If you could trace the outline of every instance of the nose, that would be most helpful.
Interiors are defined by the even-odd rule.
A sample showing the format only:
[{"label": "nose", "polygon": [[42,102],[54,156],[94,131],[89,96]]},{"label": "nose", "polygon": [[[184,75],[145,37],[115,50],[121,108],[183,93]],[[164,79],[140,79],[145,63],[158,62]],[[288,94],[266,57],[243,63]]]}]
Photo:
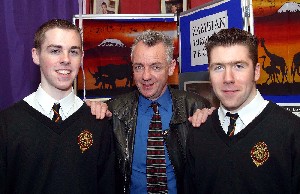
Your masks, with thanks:
[{"label": "nose", "polygon": [[70,59],[69,52],[65,51],[63,51],[61,57],[61,64],[62,64],[66,65],[70,63]]},{"label": "nose", "polygon": [[234,77],[232,67],[228,67],[225,69],[224,78],[224,82],[227,83],[233,83],[234,81]]},{"label": "nose", "polygon": [[145,68],[142,75],[143,79],[143,80],[147,80],[151,79],[151,72],[150,68],[146,67]]}]

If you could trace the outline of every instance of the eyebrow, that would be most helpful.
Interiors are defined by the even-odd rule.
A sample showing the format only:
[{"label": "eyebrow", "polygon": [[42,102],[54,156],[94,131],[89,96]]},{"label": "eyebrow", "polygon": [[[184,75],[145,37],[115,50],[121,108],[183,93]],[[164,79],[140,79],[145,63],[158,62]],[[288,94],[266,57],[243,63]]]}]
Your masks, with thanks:
[{"label": "eyebrow", "polygon": [[243,60],[236,60],[238,61],[233,61],[226,63],[219,62],[211,63],[209,64],[212,65],[221,65],[219,64],[224,65],[232,65],[236,64],[241,63],[247,64],[247,62]]},{"label": "eyebrow", "polygon": [[[49,48],[53,47],[62,49],[63,47],[60,45],[56,45],[50,44],[52,45],[48,45],[47,48]],[[70,50],[71,49],[81,49],[81,47],[77,46],[71,46]]]}]

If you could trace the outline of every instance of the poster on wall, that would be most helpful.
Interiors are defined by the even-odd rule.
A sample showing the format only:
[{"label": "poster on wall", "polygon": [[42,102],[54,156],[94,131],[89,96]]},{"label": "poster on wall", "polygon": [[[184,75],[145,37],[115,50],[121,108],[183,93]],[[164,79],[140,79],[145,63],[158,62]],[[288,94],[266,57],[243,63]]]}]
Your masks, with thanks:
[{"label": "poster on wall", "polygon": [[[285,103],[292,103],[292,107],[300,107],[300,19],[300,0],[290,1],[262,0],[253,0],[254,24],[255,34],[259,39],[260,42],[258,50],[259,54],[259,62],[261,65],[261,76],[258,82],[258,88],[266,99],[270,100],[276,103],[284,103],[285,108],[288,105]],[[299,103],[298,106],[294,103]]]},{"label": "poster on wall", "polygon": [[190,72],[207,71],[208,63],[205,45],[208,39],[214,32],[218,32],[219,30],[234,27],[238,28],[243,29],[244,26],[243,15],[241,0],[224,0],[220,1],[214,1],[199,7],[194,8],[185,12],[181,13],[179,18],[180,30],[180,63],[181,73]]},{"label": "poster on wall", "polygon": [[[108,99],[123,93],[129,92],[135,89],[135,85],[133,81],[132,65],[130,56],[131,52],[131,46],[136,36],[149,29],[163,32],[173,38],[175,47],[174,54],[174,58],[177,59],[179,54],[178,38],[177,33],[177,23],[173,14],[166,14],[154,15],[150,14],[144,15],[132,15],[118,14],[107,17],[103,15],[86,15],[82,16],[83,39],[84,58],[83,61],[83,71],[79,71],[75,86],[78,96],[83,99]],[[168,83],[173,87],[178,87],[178,65],[177,65],[173,76],[169,77]],[[74,23],[78,24],[79,16],[74,16]]]}]

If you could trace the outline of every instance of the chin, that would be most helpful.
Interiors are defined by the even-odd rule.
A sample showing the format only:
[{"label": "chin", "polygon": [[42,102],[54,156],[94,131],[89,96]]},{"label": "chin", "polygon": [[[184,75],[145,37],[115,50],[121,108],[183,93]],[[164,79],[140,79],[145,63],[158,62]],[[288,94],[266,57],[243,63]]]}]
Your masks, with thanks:
[{"label": "chin", "polygon": [[59,90],[63,91],[67,91],[71,89],[72,87],[72,85],[61,85],[57,87]]}]

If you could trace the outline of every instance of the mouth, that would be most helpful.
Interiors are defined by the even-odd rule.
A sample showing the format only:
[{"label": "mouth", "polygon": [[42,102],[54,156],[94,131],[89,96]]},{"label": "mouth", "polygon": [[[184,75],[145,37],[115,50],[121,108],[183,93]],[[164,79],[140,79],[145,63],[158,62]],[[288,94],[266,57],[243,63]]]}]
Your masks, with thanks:
[{"label": "mouth", "polygon": [[143,83],[142,86],[143,89],[146,90],[152,90],[152,89],[154,85],[154,83],[148,84],[150,83]]},{"label": "mouth", "polygon": [[67,70],[65,69],[63,70],[57,70],[55,71],[59,74],[65,75],[69,75],[71,72],[71,70]]},{"label": "mouth", "polygon": [[233,94],[237,92],[239,90],[224,90],[222,91],[226,94]]},{"label": "mouth", "polygon": [[146,88],[152,87],[154,84],[155,83],[148,84],[150,83],[145,83],[142,85]]}]

